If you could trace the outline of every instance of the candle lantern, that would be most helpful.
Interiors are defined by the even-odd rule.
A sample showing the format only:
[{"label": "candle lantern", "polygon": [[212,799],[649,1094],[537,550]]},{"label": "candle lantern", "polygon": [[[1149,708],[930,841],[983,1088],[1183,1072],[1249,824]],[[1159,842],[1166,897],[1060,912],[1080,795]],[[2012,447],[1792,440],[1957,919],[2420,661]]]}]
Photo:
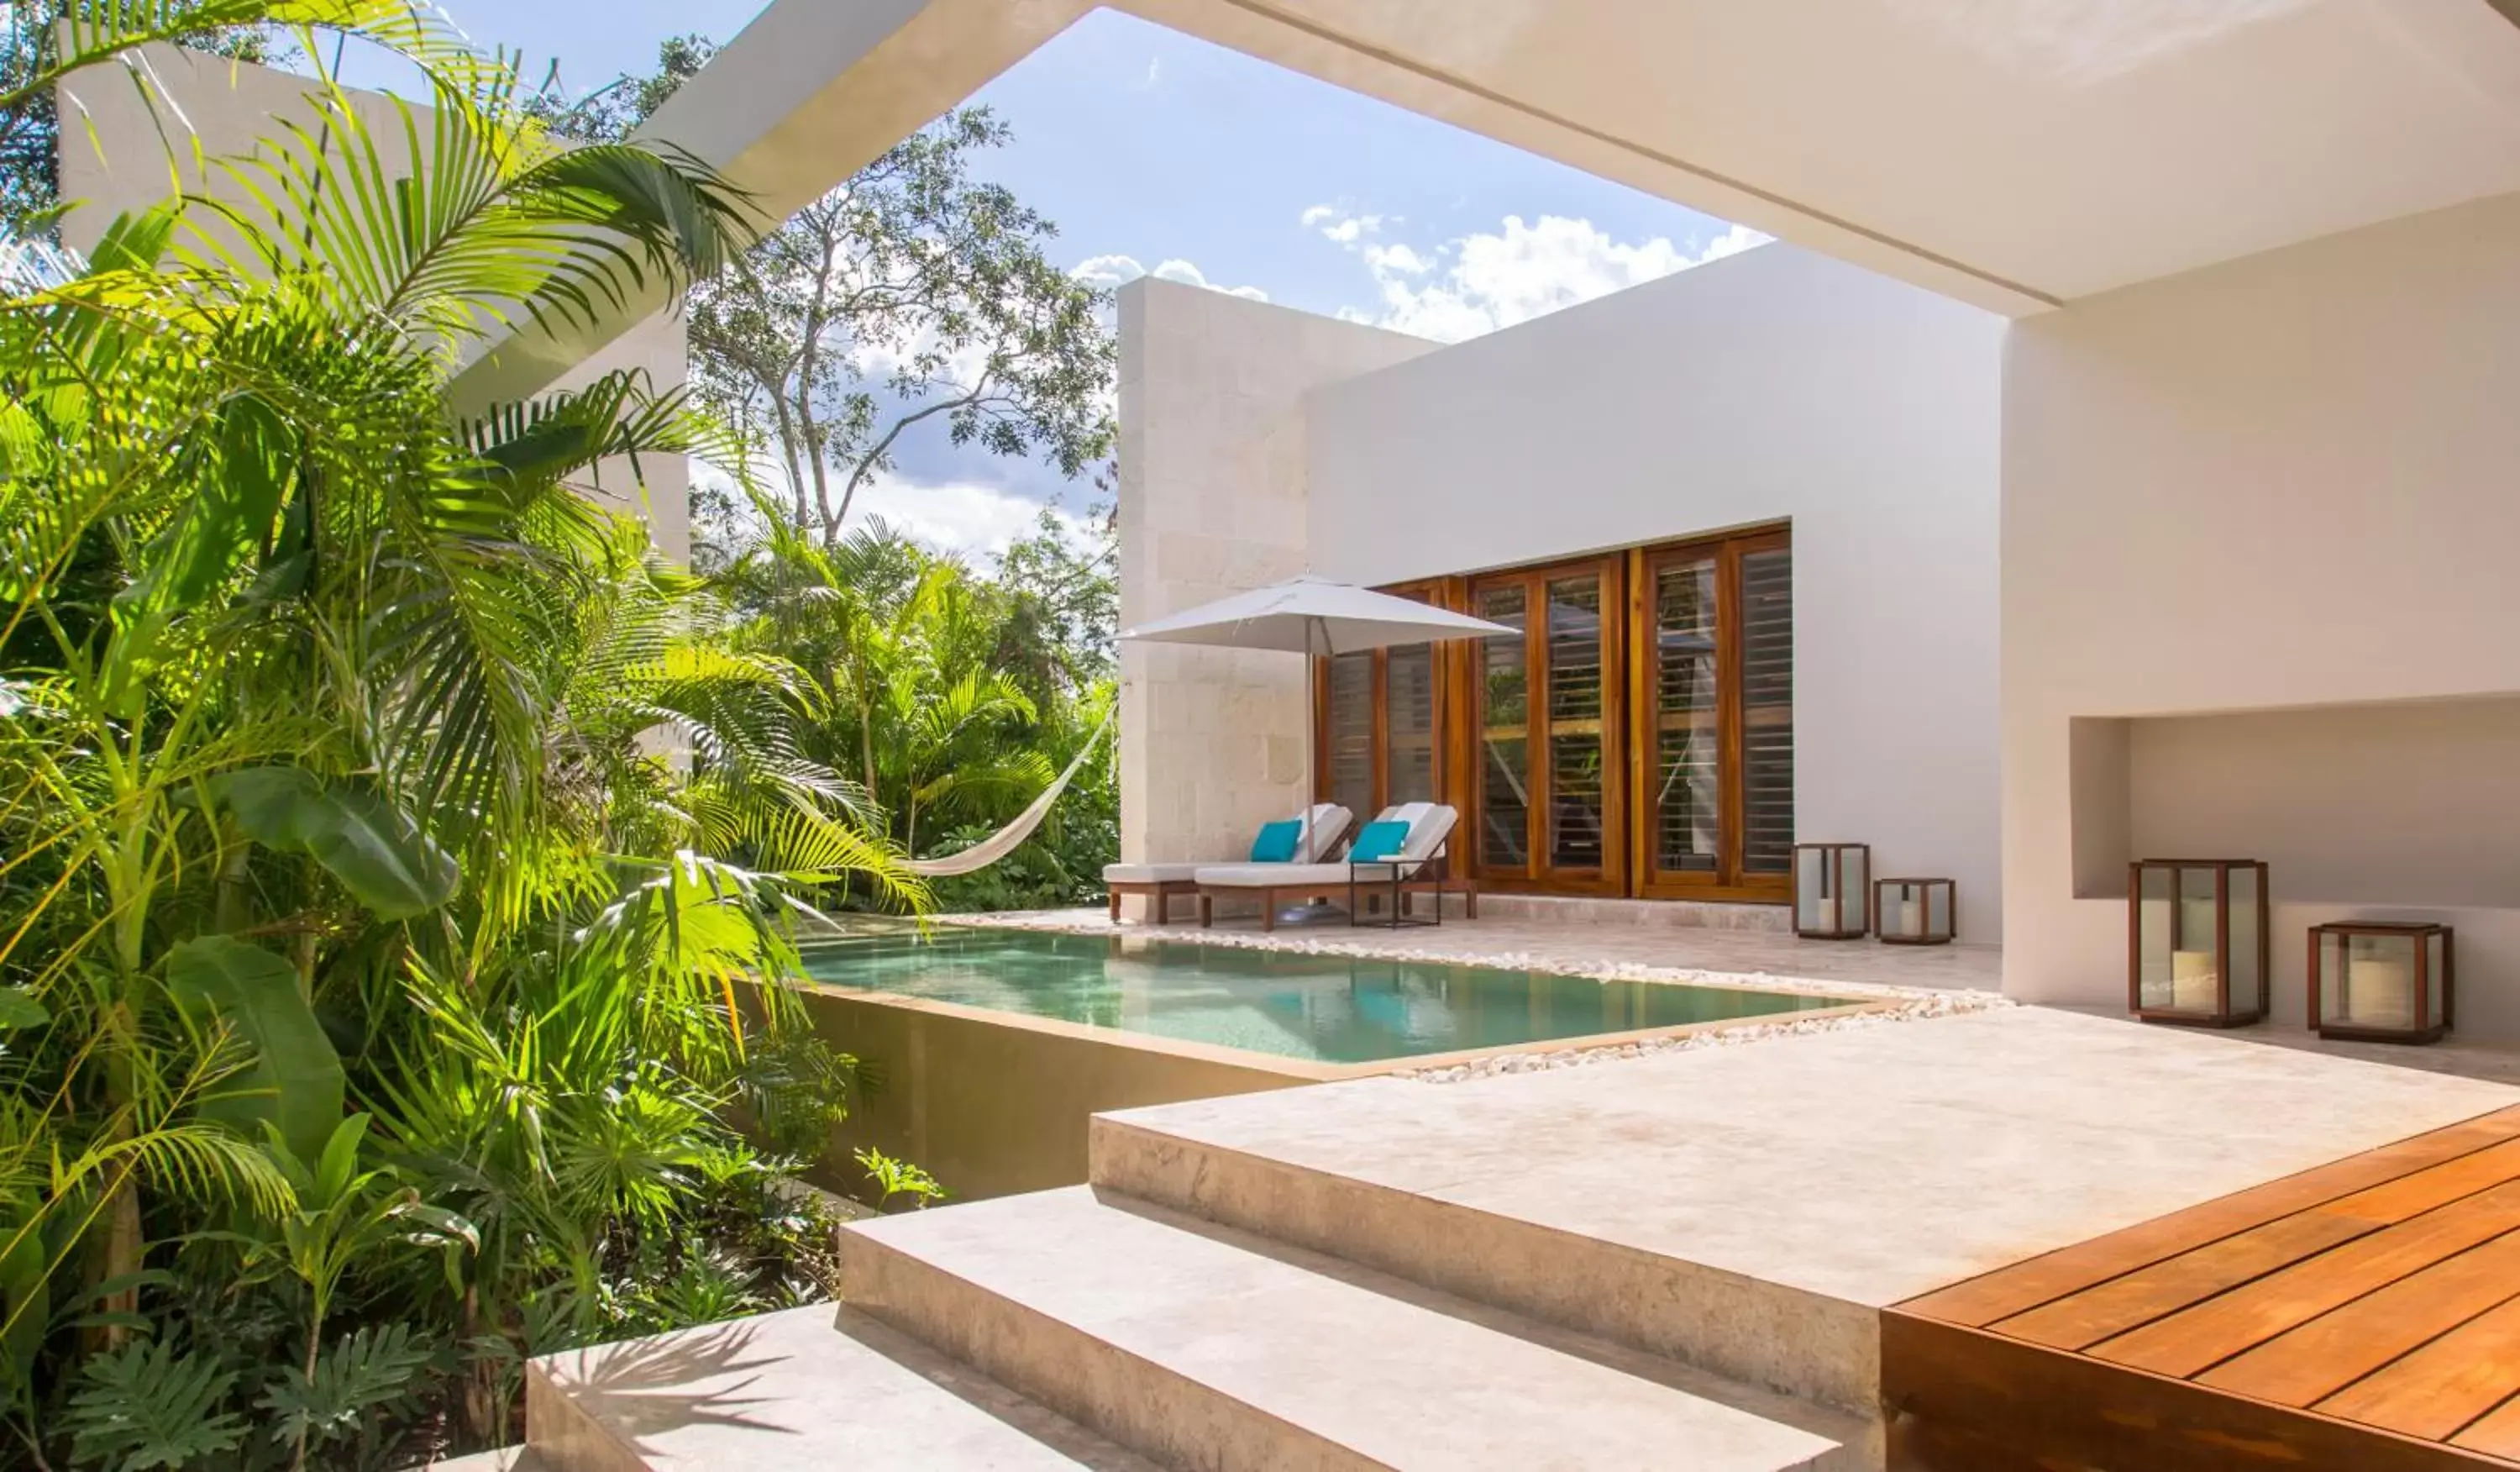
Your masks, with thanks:
[{"label": "candle lantern", "polygon": [[1860,844],[1797,844],[1794,848],[1794,919],[1796,935],[1806,938],[1846,940],[1864,938],[1869,929],[1868,900],[1870,893],[1868,846]]},{"label": "candle lantern", "polygon": [[2144,1021],[2234,1028],[2256,1022],[2265,1016],[2270,912],[2267,864],[2249,860],[2145,860],[2130,865],[2130,1007]]},{"label": "candle lantern", "polygon": [[2321,1037],[2422,1043],[2438,1040],[2453,1023],[2454,972],[2452,928],[2443,925],[2339,921],[2310,928],[2309,1001],[2311,1024]]},{"label": "candle lantern", "polygon": [[1886,943],[1922,944],[1947,943],[1954,939],[1956,928],[1956,883],[1944,878],[1884,878],[1874,882],[1873,921],[1876,938]]}]

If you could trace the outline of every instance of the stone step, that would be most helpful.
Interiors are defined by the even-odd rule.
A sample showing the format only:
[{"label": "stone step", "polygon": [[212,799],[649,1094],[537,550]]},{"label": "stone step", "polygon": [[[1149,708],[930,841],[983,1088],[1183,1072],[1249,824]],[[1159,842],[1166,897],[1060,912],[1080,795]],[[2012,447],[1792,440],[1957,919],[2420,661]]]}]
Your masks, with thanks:
[{"label": "stone step", "polygon": [[[991,1469],[1003,1472],[1157,1472],[1147,1462],[867,1316],[826,1304],[554,1356],[529,1362],[526,1381],[529,1459],[514,1472],[842,1472],[878,1468]],[[494,1461],[486,1472],[510,1472]]]},{"label": "stone step", "polygon": [[[1760,1273],[1738,1271],[1620,1229],[1608,1211],[1581,1200],[1544,1197],[1530,1213],[1503,1200],[1464,1201],[1372,1170],[1330,1170],[1265,1142],[1240,1140],[1230,1129],[1207,1133],[1194,1105],[1095,1116],[1089,1136],[1093,1187],[1350,1263],[1528,1318],[1861,1417],[1878,1416],[1879,1311],[1868,1304]],[[1382,1102],[1455,1104],[1462,1087],[1373,1080]],[[1357,1088],[1337,1083],[1304,1093]],[[1535,1156],[1553,1147],[1534,1139]]]},{"label": "stone step", "polygon": [[841,1233],[849,1304],[1163,1465],[1178,1468],[1562,1468],[1668,1466],[1714,1472],[1879,1466],[1877,1450],[1863,1420],[1720,1381],[1670,1362],[1552,1329],[1336,1261],[1079,1186],[853,1224]]}]

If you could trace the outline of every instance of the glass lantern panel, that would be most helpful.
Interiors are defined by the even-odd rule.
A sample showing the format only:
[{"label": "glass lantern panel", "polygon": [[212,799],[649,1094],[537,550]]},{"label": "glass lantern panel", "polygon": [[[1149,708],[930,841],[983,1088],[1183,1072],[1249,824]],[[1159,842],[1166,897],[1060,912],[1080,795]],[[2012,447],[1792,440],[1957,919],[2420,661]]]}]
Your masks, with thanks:
[{"label": "glass lantern panel", "polygon": [[2409,1031],[2416,1026],[2415,970],[2415,941],[2412,937],[2385,935],[2348,935],[2345,942],[2338,987],[2337,1020],[2350,1027],[2390,1031]]},{"label": "glass lantern panel", "polygon": [[2173,1004],[2174,899],[2175,872],[2167,868],[2145,867],[2138,870],[2137,941],[2138,994],[2140,1007],[2147,1010],[2169,1009]]},{"label": "glass lantern panel", "polygon": [[1838,929],[1839,907],[1830,851],[1819,848],[1801,848],[1795,853],[1796,928],[1808,932],[1833,932]]},{"label": "glass lantern panel", "polygon": [[1847,908],[1844,929],[1858,933],[1868,929],[1868,900],[1872,892],[1867,851],[1861,848],[1847,848],[1836,851]]},{"label": "glass lantern panel", "polygon": [[2428,962],[2425,1028],[2444,1026],[2448,1020],[2448,994],[2451,984],[2448,936],[2437,931],[2425,939]]},{"label": "glass lantern panel", "polygon": [[1923,907],[1918,885],[1893,884],[1885,887],[1881,893],[1877,931],[1883,938],[1917,939],[1923,936]]},{"label": "glass lantern panel", "polygon": [[2333,933],[2321,931],[2315,934],[2318,1014],[2315,1024],[2322,1026],[2341,1024],[2345,1017],[2342,986],[2344,962],[2344,938]]},{"label": "glass lantern panel", "polygon": [[2177,870],[2177,891],[2173,916],[2174,939],[2170,958],[2171,1006],[2177,1011],[2215,1014],[2222,1006],[2218,932],[2217,870],[2210,868],[2182,868]]},{"label": "glass lantern panel", "polygon": [[1953,886],[1937,884],[1924,887],[1926,902],[1925,920],[1927,934],[1937,937],[1950,937],[1954,932],[1954,920],[1952,912]]},{"label": "glass lantern panel", "polygon": [[2260,953],[2260,911],[2259,873],[2254,866],[2228,870],[2228,951],[2229,971],[2229,1006],[2236,1014],[2260,1010],[2266,959]]}]

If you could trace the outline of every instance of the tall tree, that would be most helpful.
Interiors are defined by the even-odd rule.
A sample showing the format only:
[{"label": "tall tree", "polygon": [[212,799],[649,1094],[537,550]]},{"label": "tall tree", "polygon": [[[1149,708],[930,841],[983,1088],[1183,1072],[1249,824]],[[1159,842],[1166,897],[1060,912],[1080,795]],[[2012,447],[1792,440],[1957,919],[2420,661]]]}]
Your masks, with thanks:
[{"label": "tall tree", "polygon": [[[1060,271],[1046,255],[1057,227],[1003,186],[974,176],[977,157],[1012,141],[1012,130],[985,108],[966,108],[939,118],[771,233],[731,269],[694,291],[689,309],[695,389],[701,403],[741,431],[757,452],[775,455],[788,484],[787,515],[834,549],[862,491],[922,432],[1003,456],[1040,456],[1073,480],[1108,453],[1115,436],[1108,406],[1117,351],[1107,321],[1108,297]],[[546,107],[554,126],[598,137],[632,129],[710,55],[706,41],[688,36],[666,44],[656,74],[622,80],[577,103]]]},{"label": "tall tree", "polygon": [[594,142],[621,142],[715,57],[718,48],[707,37],[696,33],[664,39],[659,45],[657,70],[644,74],[624,74],[605,86],[573,99],[562,90],[556,67],[541,90],[525,104],[525,112],[565,137]]}]

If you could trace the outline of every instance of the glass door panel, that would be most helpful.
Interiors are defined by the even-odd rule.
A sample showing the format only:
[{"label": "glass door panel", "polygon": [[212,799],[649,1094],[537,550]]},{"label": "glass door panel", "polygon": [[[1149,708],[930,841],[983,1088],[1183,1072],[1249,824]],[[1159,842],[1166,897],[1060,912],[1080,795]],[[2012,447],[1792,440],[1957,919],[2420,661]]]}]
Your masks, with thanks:
[{"label": "glass door panel", "polygon": [[1603,579],[1598,575],[1549,579],[1546,585],[1548,620],[1546,634],[1549,811],[1548,864],[1552,869],[1602,870],[1608,849],[1605,772],[1605,644]]},{"label": "glass door panel", "polygon": [[1720,696],[1722,669],[1718,560],[1712,555],[1660,564],[1652,572],[1651,748],[1647,776],[1653,785],[1647,805],[1651,868],[1657,877],[1714,882],[1719,876],[1723,852],[1725,774]]},{"label": "glass door panel", "polygon": [[1514,634],[1492,636],[1481,641],[1478,706],[1480,758],[1477,784],[1480,862],[1484,868],[1500,874],[1524,875],[1531,869],[1530,825],[1531,802],[1529,670],[1526,589],[1521,583],[1480,589],[1473,597],[1475,617],[1518,630]]}]

